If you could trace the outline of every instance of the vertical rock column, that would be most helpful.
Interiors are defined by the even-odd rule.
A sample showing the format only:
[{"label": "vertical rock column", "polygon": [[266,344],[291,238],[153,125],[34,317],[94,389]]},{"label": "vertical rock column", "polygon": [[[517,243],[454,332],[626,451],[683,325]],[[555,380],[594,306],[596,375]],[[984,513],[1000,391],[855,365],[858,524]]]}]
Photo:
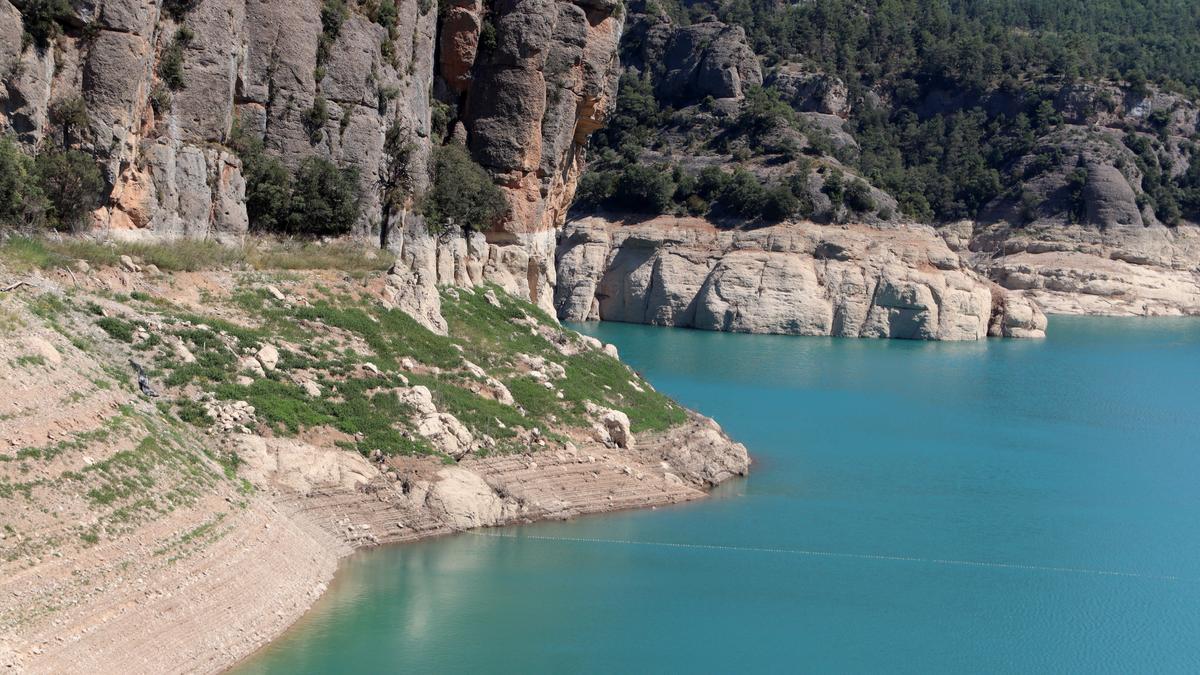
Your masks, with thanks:
[{"label": "vertical rock column", "polygon": [[[600,0],[575,3],[558,0],[499,0],[485,20],[493,25],[489,40],[479,40],[465,101],[464,121],[472,154],[495,178],[510,203],[511,213],[507,220],[487,234],[489,242],[499,250],[489,252],[489,267],[507,283],[521,288],[530,299],[551,312],[553,303],[555,230],[562,224],[574,194],[588,135],[602,124],[613,104],[618,73],[617,50],[622,24],[617,2]],[[469,21],[460,15],[456,20],[469,32]],[[471,50],[455,51],[455,60]],[[502,249],[519,246],[523,253]],[[460,75],[450,86],[463,82]],[[451,67],[452,76],[462,68]]]}]

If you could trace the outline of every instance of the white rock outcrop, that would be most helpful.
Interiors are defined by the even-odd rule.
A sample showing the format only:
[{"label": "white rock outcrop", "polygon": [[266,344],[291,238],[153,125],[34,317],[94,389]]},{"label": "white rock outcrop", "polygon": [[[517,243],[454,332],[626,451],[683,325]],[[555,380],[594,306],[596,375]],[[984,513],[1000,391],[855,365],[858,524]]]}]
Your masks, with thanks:
[{"label": "white rock outcrop", "polygon": [[264,344],[255,355],[264,370],[269,371],[274,371],[278,364],[280,355],[277,349],[273,346],[269,344]]},{"label": "white rock outcrop", "polygon": [[432,397],[432,393],[427,387],[419,385],[398,390],[397,395],[400,402],[413,410],[413,419],[416,424],[416,431],[437,449],[457,459],[464,457],[474,448],[476,441],[470,430],[451,414],[438,411]]},{"label": "white rock outcrop", "polygon": [[629,448],[634,442],[628,415],[621,411],[599,406],[587,400],[585,404],[587,411],[597,420],[593,427],[593,437],[598,441],[607,445],[623,448]]},{"label": "white rock outcrop", "polygon": [[350,488],[371,481],[379,472],[361,455],[336,449],[321,448],[290,438],[266,438],[250,434],[243,434],[236,437],[239,457],[243,463],[239,470],[240,475],[258,486],[280,486],[302,493],[308,493],[317,488]]},{"label": "white rock outcrop", "polygon": [[[964,266],[932,228],[915,225],[877,227],[862,225],[834,226],[798,223],[748,230],[718,230],[704,220],[660,217],[639,225],[625,225],[590,217],[567,225],[560,239],[555,303],[560,319],[577,321],[598,319],[736,332],[941,340],[978,340],[988,337],[995,313],[1011,305],[1003,300],[1007,294]],[[1040,310],[1028,303],[1021,308],[1032,315],[1007,322],[1022,325],[1021,337],[1037,337]]]},{"label": "white rock outcrop", "polygon": [[457,467],[449,467],[439,471],[425,498],[425,503],[436,517],[457,529],[484,527],[499,524],[511,507],[476,473]]}]

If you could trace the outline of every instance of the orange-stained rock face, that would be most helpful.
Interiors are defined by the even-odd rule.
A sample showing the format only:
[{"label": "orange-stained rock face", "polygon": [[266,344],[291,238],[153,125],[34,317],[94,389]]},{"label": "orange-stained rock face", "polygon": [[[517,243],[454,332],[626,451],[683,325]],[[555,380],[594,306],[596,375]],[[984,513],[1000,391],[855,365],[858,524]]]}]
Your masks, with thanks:
[{"label": "orange-stained rock face", "polygon": [[[114,188],[111,198],[115,206],[110,227],[122,229],[144,228],[149,224],[153,214],[154,205],[152,192],[153,186],[148,176],[131,166],[121,176]],[[118,225],[117,213],[122,215],[123,221]],[[123,228],[124,220],[129,221],[129,228]]]},{"label": "orange-stained rock face", "polygon": [[127,213],[114,208],[109,218],[108,223],[109,229],[118,230],[133,230],[139,228]]},{"label": "orange-stained rock face", "polygon": [[[542,239],[560,225],[574,194],[588,136],[602,126],[612,107],[618,74],[617,51],[623,23],[619,0],[448,0],[439,3],[397,1],[394,24],[382,26],[354,2],[333,40],[323,43],[319,0],[206,0],[188,11],[186,23],[194,38],[183,52],[181,75],[186,86],[170,91],[160,75],[161,60],[174,42],[178,23],[149,0],[114,0],[83,4],[70,24],[86,23],[96,32],[86,43],[67,34],[42,51],[20,45],[21,3],[0,2],[0,92],[9,92],[8,105],[0,105],[0,133],[10,133],[29,151],[54,129],[49,118],[50,102],[82,98],[91,122],[76,141],[96,157],[112,187],[94,221],[98,228],[130,228],[135,235],[206,237],[243,234],[248,228],[244,179],[230,142],[234,130],[260,137],[265,151],[293,170],[314,154],[358,171],[362,200],[354,235],[386,241],[392,228],[407,215],[391,208],[389,195],[399,182],[410,186],[413,200],[428,186],[428,159],[435,144],[448,141],[434,132],[434,112],[445,112],[435,99],[449,105],[454,139],[468,144],[474,158],[490,172],[512,204],[509,218],[492,232],[509,243]],[[385,143],[394,129],[406,154],[401,172]],[[554,247],[537,246],[539,256]]]},{"label": "orange-stained rock face", "polygon": [[515,0],[497,6],[496,15],[487,20],[495,26],[495,44],[478,52],[465,101],[463,116],[473,157],[492,173],[512,205],[510,215],[494,234],[518,235],[552,230],[561,225],[574,195],[588,136],[602,126],[612,106],[618,73],[617,50],[623,20],[613,15],[616,6],[583,6],[562,0]]},{"label": "orange-stained rock face", "polygon": [[466,91],[471,81],[471,73],[476,57],[483,20],[483,8],[479,0],[469,0],[463,4],[457,4],[449,9],[442,20],[439,44],[441,56],[439,66],[441,75],[450,89],[456,93],[460,94]]}]

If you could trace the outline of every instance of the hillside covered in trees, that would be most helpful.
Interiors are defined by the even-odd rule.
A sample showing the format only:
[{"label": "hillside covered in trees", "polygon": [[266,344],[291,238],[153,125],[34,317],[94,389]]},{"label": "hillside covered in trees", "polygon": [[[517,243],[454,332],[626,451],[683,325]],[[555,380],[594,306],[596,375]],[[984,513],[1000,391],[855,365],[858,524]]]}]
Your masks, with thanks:
[{"label": "hillside covered in trees", "polygon": [[840,0],[788,3],[771,0],[640,0],[631,4],[622,46],[623,74],[616,115],[592,143],[590,173],[584,176],[576,207],[775,221],[789,218],[945,221],[980,218],[1005,219],[1018,225],[1044,218],[1076,224],[1094,218],[1086,202],[1103,169],[1115,168],[1129,185],[1138,219],[1170,225],[1200,218],[1200,163],[1196,163],[1196,96],[1200,89],[1200,4],[1181,0],[1122,1]]}]

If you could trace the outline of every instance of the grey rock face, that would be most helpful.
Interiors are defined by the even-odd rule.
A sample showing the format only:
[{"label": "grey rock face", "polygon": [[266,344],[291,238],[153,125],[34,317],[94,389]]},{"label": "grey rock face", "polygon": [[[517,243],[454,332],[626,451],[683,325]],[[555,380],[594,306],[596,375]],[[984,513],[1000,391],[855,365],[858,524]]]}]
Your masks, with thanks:
[{"label": "grey rock face", "polygon": [[[1103,229],[1124,228],[1139,228],[1156,222],[1152,213],[1143,214],[1136,200],[1143,180],[1134,153],[1122,144],[1120,136],[1111,130],[1094,130],[1069,126],[1041,140],[1035,150],[1020,160],[1014,170],[1027,176],[1021,195],[1003,194],[985,208],[981,220],[985,222],[1004,222],[1022,225],[1032,222],[1064,224],[1073,219],[1087,225]],[[1084,177],[1082,191],[1076,195],[1071,181],[1076,174]]]},{"label": "grey rock face", "polygon": [[148,89],[147,82],[153,58],[152,46],[145,38],[132,34],[101,30],[88,54],[83,72],[82,93],[87,104],[92,126],[93,141],[96,147],[106,151],[113,149],[126,156],[132,151]]},{"label": "grey rock face", "polygon": [[18,67],[22,51],[22,25],[20,13],[8,0],[0,0],[0,74],[4,75],[1,79],[7,81],[14,70]]},{"label": "grey rock face", "polygon": [[[695,219],[662,217],[637,226],[624,226],[593,217],[567,225],[560,238],[555,306],[562,320],[599,319],[737,332],[945,340],[977,340],[987,337],[996,309],[1003,312],[1004,305],[993,298],[1007,295],[964,267],[931,228],[912,226],[880,228],[859,225],[832,227],[809,223],[780,225],[751,231],[721,231]],[[1023,336],[1038,335],[1036,307],[1029,303]]]},{"label": "grey rock face", "polygon": [[[428,162],[433,144],[431,92],[436,89],[457,115],[456,132],[499,183],[513,208],[490,236],[498,251],[475,250],[474,268],[491,269],[503,284],[550,308],[554,233],[573,197],[588,135],[602,124],[612,105],[622,24],[618,3],[605,0],[507,0],[488,7],[476,0],[455,0],[440,19],[436,4],[401,0],[394,26],[380,26],[353,4],[335,34],[323,35],[320,0],[201,0],[180,19],[161,12],[155,0],[97,0],[78,3],[67,34],[44,49],[23,48],[20,11],[10,0],[0,0],[0,127],[32,148],[51,130],[48,113],[54,101],[80,96],[87,104],[91,127],[80,144],[102,163],[113,192],[94,216],[95,225],[127,236],[235,236],[248,230],[241,164],[227,147],[234,124],[262,137],[266,149],[292,168],[314,154],[359,169],[362,203],[356,235],[389,243],[385,224],[408,221],[415,197],[428,185]],[[159,78],[160,61],[182,30],[191,34],[182,51],[182,85],[169,93]],[[414,188],[398,213],[387,213],[383,195],[398,173]],[[401,141],[404,164],[395,167],[384,145],[390,131]],[[391,246],[400,248],[421,238],[400,225]],[[494,28],[481,54],[479,41],[486,21]],[[89,42],[81,43],[82,25],[91,22]],[[453,248],[445,259],[472,257]],[[435,259],[442,244],[435,241],[431,250]]]},{"label": "grey rock face", "polygon": [[105,0],[99,16],[99,24],[104,28],[112,31],[129,33],[147,38],[151,37],[154,33],[154,27],[159,17],[158,3],[153,0]]},{"label": "grey rock face", "polygon": [[716,98],[741,98],[749,87],[763,84],[763,77],[758,59],[748,44],[744,31],[740,26],[731,26],[714,20],[683,27],[676,27],[666,23],[653,26],[647,32],[642,60],[655,77],[656,92],[661,97],[682,102],[694,102],[709,96]]},{"label": "grey rock face", "polygon": [[[185,50],[183,75],[186,85],[174,94],[171,115],[179,130],[181,139],[193,143],[221,143],[227,141],[233,120],[233,105],[242,37],[245,31],[245,11],[243,3],[227,0],[207,0],[188,13],[185,24],[195,35]],[[159,40],[174,39],[173,34],[163,34]]]},{"label": "grey rock face", "polygon": [[839,78],[823,73],[813,71],[799,64],[785,63],[774,69],[765,80],[765,84],[777,90],[783,98],[799,112],[812,112],[847,117],[851,111],[848,88]]}]

